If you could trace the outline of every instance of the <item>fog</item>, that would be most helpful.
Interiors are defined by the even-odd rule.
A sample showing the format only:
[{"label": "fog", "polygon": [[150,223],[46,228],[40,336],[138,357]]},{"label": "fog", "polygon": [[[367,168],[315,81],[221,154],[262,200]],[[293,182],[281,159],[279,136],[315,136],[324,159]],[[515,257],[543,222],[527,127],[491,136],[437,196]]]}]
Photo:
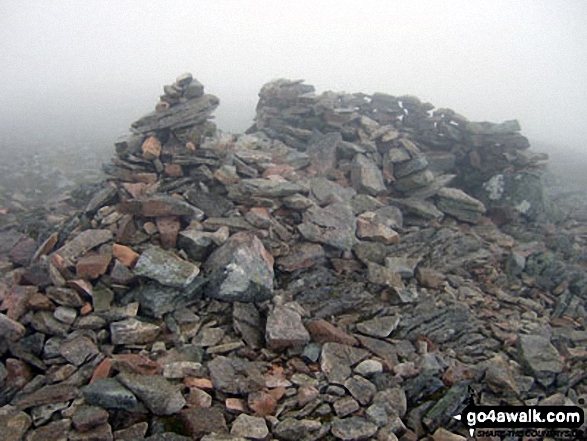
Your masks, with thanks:
[{"label": "fog", "polygon": [[567,148],[581,149],[587,136],[587,24],[587,3],[583,1],[417,1],[245,1],[211,0],[195,1],[45,0],[29,1],[3,0],[0,4],[0,139],[6,148],[31,141],[49,143],[63,140],[110,139],[126,131],[131,121],[152,110],[164,84],[172,82],[178,74],[189,71],[222,101],[215,118],[223,130],[243,131],[251,124],[258,91],[265,82],[280,77],[305,80],[319,90],[335,90],[413,94],[439,107],[450,107],[473,120],[500,121],[517,118],[525,135],[534,141]]}]

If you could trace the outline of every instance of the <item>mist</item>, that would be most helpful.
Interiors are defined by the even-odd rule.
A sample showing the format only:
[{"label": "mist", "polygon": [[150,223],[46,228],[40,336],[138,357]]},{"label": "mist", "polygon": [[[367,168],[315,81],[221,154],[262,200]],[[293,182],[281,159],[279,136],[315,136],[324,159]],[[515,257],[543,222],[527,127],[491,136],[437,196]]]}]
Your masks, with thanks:
[{"label": "mist", "polygon": [[153,108],[163,84],[172,82],[179,73],[190,72],[222,101],[215,118],[222,130],[241,132],[251,125],[259,88],[269,80],[277,78],[304,79],[320,90],[375,92],[415,95],[440,107],[449,107],[473,120],[501,121],[518,118],[524,134],[534,142],[563,149],[581,150],[587,135],[587,27],[584,23],[587,7],[584,1],[465,1],[355,2],[298,0],[294,2],[213,0],[164,2],[160,1],[69,0],[20,2],[5,0],[0,4],[0,76],[1,80],[0,141],[5,149],[32,142],[98,139],[106,143],[127,130],[129,123]]}]

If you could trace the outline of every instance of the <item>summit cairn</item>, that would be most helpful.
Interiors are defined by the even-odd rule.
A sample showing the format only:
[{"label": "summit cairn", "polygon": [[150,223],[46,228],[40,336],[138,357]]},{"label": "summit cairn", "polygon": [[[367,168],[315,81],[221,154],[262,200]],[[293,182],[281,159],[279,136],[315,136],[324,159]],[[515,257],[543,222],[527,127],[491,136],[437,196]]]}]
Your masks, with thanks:
[{"label": "summit cairn", "polygon": [[62,203],[68,215],[52,229],[31,237],[13,230],[0,231],[0,422],[5,440],[160,440],[321,439],[366,440],[465,439],[469,431],[452,417],[466,406],[473,391],[479,398],[477,405],[584,404],[586,371],[585,330],[587,288],[585,224],[573,220],[560,232],[553,224],[532,222],[549,216],[541,181],[541,156],[533,153],[515,120],[499,124],[470,122],[450,109],[438,109],[411,96],[325,92],[319,95],[302,81],[275,80],[262,87],[254,125],[244,134],[223,133],[211,120],[219,101],[188,73],[165,87],[155,110],[131,124],[129,133],[115,142],[116,154],[104,168],[109,177],[75,209]]}]

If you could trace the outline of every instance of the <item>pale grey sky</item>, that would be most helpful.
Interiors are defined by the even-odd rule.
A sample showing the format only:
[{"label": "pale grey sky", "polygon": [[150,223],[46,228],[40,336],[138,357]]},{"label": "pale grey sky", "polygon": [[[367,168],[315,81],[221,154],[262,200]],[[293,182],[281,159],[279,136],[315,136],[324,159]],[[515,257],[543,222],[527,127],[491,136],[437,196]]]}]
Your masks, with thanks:
[{"label": "pale grey sky", "polygon": [[581,147],[587,139],[587,3],[582,0],[496,0],[390,1],[294,0],[289,2],[260,0],[125,0],[4,0],[0,1],[0,132],[38,127],[37,132],[58,130],[87,134],[95,130],[124,132],[132,120],[152,109],[164,83],[172,82],[178,74],[189,71],[222,100],[216,120],[223,129],[238,131],[246,129],[252,120],[258,92],[263,83],[278,77],[304,78],[321,92],[326,89],[416,95],[440,107],[450,107],[473,120],[499,121],[519,118],[524,133],[532,139]]}]

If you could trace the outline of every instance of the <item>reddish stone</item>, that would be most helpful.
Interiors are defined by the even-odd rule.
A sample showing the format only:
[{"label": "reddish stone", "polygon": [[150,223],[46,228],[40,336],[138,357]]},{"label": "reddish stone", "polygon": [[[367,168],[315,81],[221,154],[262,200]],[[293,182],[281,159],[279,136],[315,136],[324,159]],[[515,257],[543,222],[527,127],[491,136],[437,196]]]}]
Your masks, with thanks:
[{"label": "reddish stone", "polygon": [[113,356],[112,363],[112,368],[120,372],[133,373],[144,375],[159,375],[162,371],[162,367],[156,362],[140,354],[118,354]]},{"label": "reddish stone", "polygon": [[83,257],[79,259],[76,267],[77,276],[83,278],[95,279],[105,274],[111,261],[112,256],[108,254],[97,254]]},{"label": "reddish stone", "polygon": [[161,244],[164,249],[169,249],[177,247],[177,239],[180,229],[180,225],[179,218],[174,216],[167,217],[156,217],[156,223],[160,236]]},{"label": "reddish stone", "polygon": [[37,244],[35,240],[26,236],[22,236],[16,243],[12,248],[8,255],[9,260],[17,265],[26,266],[30,263],[37,249]]},{"label": "reddish stone", "polygon": [[306,323],[306,327],[311,337],[311,339],[317,343],[322,344],[329,342],[339,343],[351,346],[359,344],[356,338],[323,319],[315,320]]},{"label": "reddish stone", "polygon": [[263,417],[274,414],[277,406],[277,401],[273,395],[268,392],[261,391],[249,394],[248,399],[248,406],[255,412],[257,416]]},{"label": "reddish stone", "polygon": [[60,235],[56,232],[49,236],[37,250],[33,256],[33,260],[37,260],[41,257],[46,255],[54,248],[57,243]]},{"label": "reddish stone", "polygon": [[139,259],[140,255],[128,247],[120,244],[115,243],[112,248],[112,252],[113,256],[119,260],[122,264],[128,267],[133,267]]},{"label": "reddish stone", "polygon": [[122,187],[134,198],[138,198],[142,196],[146,196],[151,188],[150,184],[142,183],[121,183]]},{"label": "reddish stone", "polygon": [[191,388],[195,387],[200,389],[207,390],[211,390],[213,389],[213,385],[211,381],[209,379],[203,378],[189,377],[189,376],[184,378],[183,383],[186,387]]},{"label": "reddish stone", "polygon": [[45,295],[39,293],[35,293],[28,299],[27,307],[32,310],[45,310],[54,311],[55,307],[54,303]]},{"label": "reddish stone", "polygon": [[290,253],[277,259],[276,263],[279,269],[283,271],[292,272],[301,269],[310,268],[323,261],[325,255],[323,247],[321,245],[312,243],[301,243],[293,248]]},{"label": "reddish stone", "polygon": [[172,177],[180,177],[184,176],[184,174],[181,165],[177,164],[166,164],[165,166],[164,173],[169,176]]},{"label": "reddish stone", "polygon": [[161,154],[161,143],[155,136],[149,136],[143,143],[141,148],[142,152],[142,157],[147,160],[153,160],[159,158]]},{"label": "reddish stone", "polygon": [[19,390],[21,389],[32,380],[33,376],[31,369],[27,364],[20,360],[9,358],[6,361],[7,376],[5,382],[5,383],[10,385],[14,387]]},{"label": "reddish stone", "polygon": [[93,308],[91,303],[87,302],[86,301],[80,310],[80,314],[82,315],[86,315],[92,312]]},{"label": "reddish stone", "polygon": [[2,310],[6,310],[6,316],[13,320],[17,320],[26,312],[28,303],[30,299],[37,291],[37,287],[31,286],[17,286],[12,286],[12,288],[8,294],[4,299],[2,305]]},{"label": "reddish stone", "polygon": [[112,370],[112,362],[110,358],[105,358],[98,366],[94,371],[90,383],[92,383],[95,381],[107,378],[109,377]]},{"label": "reddish stone", "polygon": [[189,394],[186,398],[186,401],[190,407],[191,406],[199,408],[210,408],[212,404],[212,399],[211,395],[204,391],[198,388],[194,388],[190,388]]},{"label": "reddish stone", "polygon": [[227,398],[225,401],[225,407],[228,413],[243,413],[247,411],[247,407],[245,401],[241,399],[235,398]]}]

